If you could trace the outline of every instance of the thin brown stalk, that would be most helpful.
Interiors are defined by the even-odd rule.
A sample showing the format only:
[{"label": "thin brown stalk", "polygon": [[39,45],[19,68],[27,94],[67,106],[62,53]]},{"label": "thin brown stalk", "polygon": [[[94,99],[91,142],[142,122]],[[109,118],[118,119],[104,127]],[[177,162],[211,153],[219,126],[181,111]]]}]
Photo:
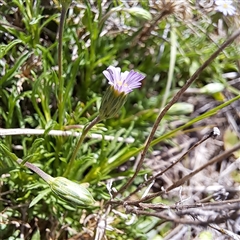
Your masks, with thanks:
[{"label": "thin brown stalk", "polygon": [[184,204],[179,205],[179,204],[168,205],[161,203],[155,203],[157,204],[151,203],[140,203],[136,206],[140,206],[142,209],[163,210],[169,209],[176,210],[184,210],[191,209],[200,208],[203,210],[218,210],[218,211],[223,209],[223,210],[227,208],[230,209],[234,209],[239,208],[240,200],[240,199],[231,199],[229,200],[219,201],[203,203],[199,202],[193,204],[187,205],[182,205]]},{"label": "thin brown stalk", "polygon": [[[168,221],[177,223],[182,224],[193,225],[202,226],[206,226],[211,223],[216,223],[216,219],[208,219],[207,221],[203,220],[205,221],[197,220],[199,221],[194,220],[190,220],[182,218],[181,216],[179,217],[174,214],[175,215],[171,217],[167,214],[165,214],[161,212],[153,212],[142,210],[136,209],[136,208],[131,206],[127,206],[126,208],[128,213],[133,213],[137,215],[153,216],[158,218],[163,219]],[[227,218],[223,218],[222,221],[226,219]]]}]

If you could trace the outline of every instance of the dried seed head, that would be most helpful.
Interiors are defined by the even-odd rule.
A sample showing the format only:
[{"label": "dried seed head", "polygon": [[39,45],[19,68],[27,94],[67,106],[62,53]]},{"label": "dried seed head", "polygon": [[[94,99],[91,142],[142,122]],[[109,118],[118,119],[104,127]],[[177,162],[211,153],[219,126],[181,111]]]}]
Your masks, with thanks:
[{"label": "dried seed head", "polygon": [[159,10],[165,15],[170,15],[172,14],[179,18],[183,20],[187,20],[191,18],[192,18],[192,10],[190,5],[188,1],[184,0],[162,0],[158,1],[154,1],[154,6]]}]

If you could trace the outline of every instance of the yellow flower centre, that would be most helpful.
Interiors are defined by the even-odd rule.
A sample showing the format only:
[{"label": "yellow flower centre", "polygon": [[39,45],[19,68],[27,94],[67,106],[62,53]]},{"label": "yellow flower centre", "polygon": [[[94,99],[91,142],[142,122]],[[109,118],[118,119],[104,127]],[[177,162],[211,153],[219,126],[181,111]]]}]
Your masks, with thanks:
[{"label": "yellow flower centre", "polygon": [[[117,81],[117,84],[120,88],[123,84],[123,82],[121,81]],[[129,86],[125,83],[124,82],[124,87],[125,87]]]},{"label": "yellow flower centre", "polygon": [[224,3],[223,6],[223,8],[228,9],[229,7],[227,3]]}]

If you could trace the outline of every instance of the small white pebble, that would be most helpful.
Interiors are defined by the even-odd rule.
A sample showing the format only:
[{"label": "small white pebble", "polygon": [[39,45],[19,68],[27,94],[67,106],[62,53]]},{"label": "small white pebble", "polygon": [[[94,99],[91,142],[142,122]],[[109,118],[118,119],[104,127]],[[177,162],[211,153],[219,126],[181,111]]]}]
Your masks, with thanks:
[{"label": "small white pebble", "polygon": [[213,130],[213,137],[221,136],[220,135],[220,131],[218,127],[214,127]]}]

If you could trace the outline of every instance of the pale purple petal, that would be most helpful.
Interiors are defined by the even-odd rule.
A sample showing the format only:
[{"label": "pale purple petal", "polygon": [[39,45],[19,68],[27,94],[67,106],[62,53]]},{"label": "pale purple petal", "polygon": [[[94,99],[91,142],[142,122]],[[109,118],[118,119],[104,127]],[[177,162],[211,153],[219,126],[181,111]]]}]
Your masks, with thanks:
[{"label": "pale purple petal", "polygon": [[131,91],[136,88],[139,88],[141,86],[141,82],[144,78],[145,76],[132,70],[131,70],[127,77],[124,81],[124,85],[127,85],[130,90]]},{"label": "pale purple petal", "polygon": [[109,81],[109,84],[113,86],[115,90],[116,90],[121,93],[122,92],[124,92],[126,94],[132,91],[134,90],[132,89],[138,88],[141,86],[141,82],[144,78],[145,76],[132,70],[129,72],[127,71],[123,72],[122,73],[120,68],[116,68],[112,66],[111,66],[106,70],[102,72]]},{"label": "pale purple petal", "polygon": [[108,80],[109,80],[109,84],[111,85],[115,85],[116,78],[117,79],[119,79],[120,81],[121,77],[121,69],[118,67],[109,66],[106,71],[105,69],[103,72],[103,73]]},{"label": "pale purple petal", "polygon": [[124,81],[127,77],[129,73],[129,71],[124,71],[126,72],[122,72],[121,75],[121,81]]}]

